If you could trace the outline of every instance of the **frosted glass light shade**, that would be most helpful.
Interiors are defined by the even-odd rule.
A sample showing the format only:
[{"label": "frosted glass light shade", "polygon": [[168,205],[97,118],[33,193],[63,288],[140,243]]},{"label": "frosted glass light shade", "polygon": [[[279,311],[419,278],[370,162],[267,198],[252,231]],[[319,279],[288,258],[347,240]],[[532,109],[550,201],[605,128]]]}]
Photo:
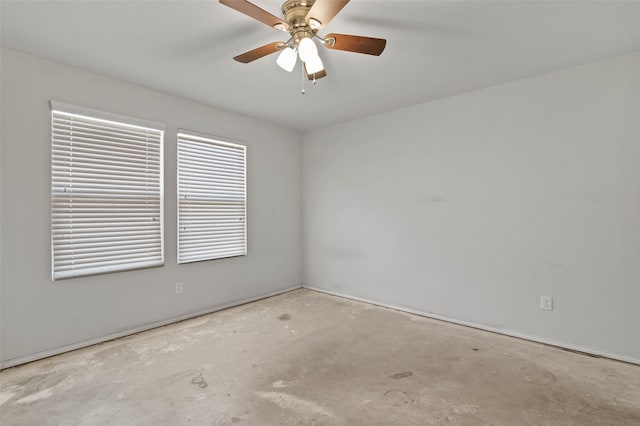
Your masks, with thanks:
[{"label": "frosted glass light shade", "polygon": [[318,56],[317,48],[315,44],[311,38],[303,38],[299,43],[298,47],[299,51],[299,56],[302,61],[306,63],[308,61],[313,59],[313,58]]},{"label": "frosted glass light shade", "polygon": [[277,64],[283,69],[288,72],[290,72],[294,69],[297,58],[295,51],[291,47],[287,47],[280,53],[276,61]]},{"label": "frosted glass light shade", "polygon": [[316,54],[314,57],[309,60],[305,62],[306,70],[307,74],[313,74],[318,73],[324,70],[324,67],[321,58]]}]

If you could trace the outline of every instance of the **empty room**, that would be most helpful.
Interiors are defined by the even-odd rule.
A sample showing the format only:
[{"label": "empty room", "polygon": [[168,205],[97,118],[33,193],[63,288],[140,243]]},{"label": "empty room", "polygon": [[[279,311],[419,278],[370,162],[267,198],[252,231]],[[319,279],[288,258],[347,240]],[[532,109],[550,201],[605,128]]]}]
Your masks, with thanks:
[{"label": "empty room", "polygon": [[640,1],[329,0],[75,1],[0,1],[0,425],[640,425]]}]

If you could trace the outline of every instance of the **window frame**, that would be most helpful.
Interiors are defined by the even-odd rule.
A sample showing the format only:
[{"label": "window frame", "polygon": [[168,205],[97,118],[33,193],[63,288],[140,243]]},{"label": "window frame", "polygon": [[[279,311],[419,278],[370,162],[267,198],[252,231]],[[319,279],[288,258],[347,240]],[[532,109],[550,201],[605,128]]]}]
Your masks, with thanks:
[{"label": "window frame", "polygon": [[[247,145],[242,142],[228,138],[194,131],[182,128],[178,128],[176,134],[176,225],[176,256],[178,265],[239,257],[243,257],[248,255],[248,205],[247,182]],[[242,178],[243,228],[243,248],[242,253],[228,254],[219,255],[187,260],[181,259],[181,232],[182,228],[180,211],[181,195],[181,156],[180,152],[181,146],[181,142],[185,142],[180,136],[184,136],[189,139],[194,139],[200,142],[242,150],[243,169]]]},{"label": "window frame", "polygon": [[[50,105],[51,132],[50,137],[50,195],[51,199],[50,212],[51,262],[51,276],[53,281],[118,272],[164,266],[165,261],[164,238],[164,150],[165,128],[164,124],[106,112],[51,100]],[[157,215],[159,222],[158,230],[147,233],[152,237],[153,245],[159,255],[137,258],[131,252],[131,261],[114,264],[104,263],[98,266],[61,269],[60,261],[56,262],[56,246],[59,250],[68,249],[73,250],[74,242],[65,245],[59,241],[61,232],[54,229],[55,225],[54,217],[62,211],[58,205],[65,201],[56,190],[56,185],[63,185],[62,178],[54,176],[59,173],[54,170],[54,158],[55,150],[60,150],[64,145],[64,137],[58,141],[54,140],[56,127],[55,120],[62,117],[75,117],[96,126],[104,126],[104,130],[94,130],[95,132],[114,133],[119,129],[131,129],[135,131],[148,131],[152,136],[151,141],[146,145],[156,144],[157,157],[153,155],[153,161],[157,163],[153,175],[140,181],[135,189],[142,188],[145,192],[149,190],[149,182],[154,182],[153,189],[157,189]],[[115,170],[103,167],[102,171],[95,163],[95,159],[90,159],[89,169],[86,173],[89,179],[99,179],[95,176],[112,174]],[[137,213],[133,223],[142,223],[142,218],[150,212]],[[97,139],[104,138],[108,147],[110,135],[90,135]],[[116,207],[109,208],[107,203],[95,209],[112,209],[118,214]],[[121,193],[114,193],[114,199],[127,200]],[[73,167],[73,159],[69,160],[65,157],[63,161],[67,161],[71,170]],[[124,154],[120,154],[120,158],[115,154],[116,161],[122,161]],[[95,248],[95,253],[104,253],[110,250],[105,250],[101,252],[99,248]],[[118,238],[117,234],[101,238]],[[108,215],[100,210],[96,215]],[[93,240],[84,244],[96,244]],[[98,220],[90,225],[96,227]],[[149,173],[150,168],[145,168],[145,173]],[[146,147],[146,153],[152,148]],[[70,213],[70,220],[73,220],[72,213]],[[144,237],[140,237],[138,241],[142,241]],[[88,208],[95,208],[92,204]]]}]

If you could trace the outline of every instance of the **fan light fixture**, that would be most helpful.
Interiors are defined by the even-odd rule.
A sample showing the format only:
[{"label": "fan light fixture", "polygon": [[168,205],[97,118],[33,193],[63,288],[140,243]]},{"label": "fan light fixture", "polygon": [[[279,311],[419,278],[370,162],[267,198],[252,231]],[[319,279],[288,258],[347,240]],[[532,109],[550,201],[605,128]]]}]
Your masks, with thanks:
[{"label": "fan light fixture", "polygon": [[318,53],[317,47],[311,38],[304,38],[299,42],[297,55],[295,49],[291,47],[284,48],[278,56],[276,62],[284,71],[291,72],[294,70],[298,55],[305,65],[306,72],[310,75],[317,74],[324,70],[324,65]]},{"label": "fan light fixture", "polygon": [[309,74],[315,74],[320,72],[324,70],[324,66],[321,59],[318,55],[317,55],[310,60],[305,62],[306,72]]},{"label": "fan light fixture", "polygon": [[305,37],[300,40],[298,48],[299,50],[298,54],[301,60],[305,63],[312,60],[316,57],[318,57],[318,51],[316,46],[312,39]]},{"label": "fan light fixture", "polygon": [[294,68],[296,63],[297,57],[295,50],[290,47],[286,47],[288,48],[283,49],[277,58],[276,63],[283,69],[288,72],[291,72]]}]

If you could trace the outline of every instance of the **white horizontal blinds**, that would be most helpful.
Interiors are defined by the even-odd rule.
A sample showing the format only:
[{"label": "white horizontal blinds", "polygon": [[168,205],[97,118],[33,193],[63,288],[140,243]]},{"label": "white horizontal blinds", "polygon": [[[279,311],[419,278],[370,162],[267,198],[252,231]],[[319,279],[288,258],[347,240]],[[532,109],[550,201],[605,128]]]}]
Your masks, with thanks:
[{"label": "white horizontal blinds", "polygon": [[246,192],[245,181],[246,147],[180,131],[178,137],[178,262],[183,263],[242,255],[246,255]]},{"label": "white horizontal blinds", "polygon": [[52,103],[52,276],[56,279],[163,265],[162,153],[163,135],[162,130],[95,118],[59,110]]}]

